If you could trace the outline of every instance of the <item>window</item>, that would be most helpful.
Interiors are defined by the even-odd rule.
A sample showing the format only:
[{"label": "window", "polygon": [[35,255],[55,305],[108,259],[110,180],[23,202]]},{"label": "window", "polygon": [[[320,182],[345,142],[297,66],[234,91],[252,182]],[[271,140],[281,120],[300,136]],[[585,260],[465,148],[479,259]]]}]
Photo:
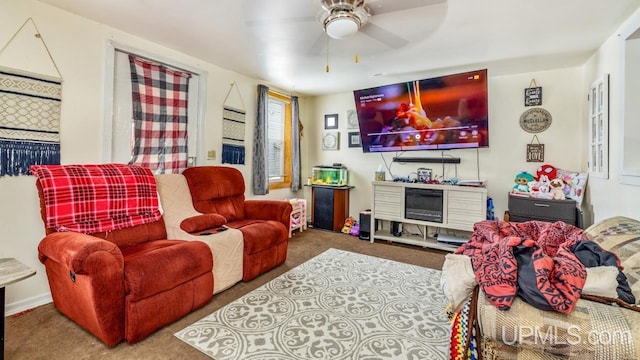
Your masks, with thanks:
[{"label": "window", "polygon": [[291,186],[291,106],[289,97],[270,91],[268,103],[267,136],[269,181],[269,189],[274,189],[287,188]]},{"label": "window", "polygon": [[590,133],[590,149],[589,168],[591,176],[608,179],[608,93],[608,75],[605,74],[602,78],[598,79],[592,86],[590,90],[589,99]]},{"label": "window", "polygon": [[131,73],[128,55],[132,54],[188,72],[192,74],[189,83],[187,133],[188,133],[187,148],[189,166],[197,164],[196,157],[201,153],[202,133],[202,120],[204,116],[204,109],[206,89],[206,73],[199,69],[182,64],[140,50],[108,42],[107,46],[106,83],[105,95],[104,162],[128,163],[132,156],[132,150],[134,142],[132,116],[132,96]]}]

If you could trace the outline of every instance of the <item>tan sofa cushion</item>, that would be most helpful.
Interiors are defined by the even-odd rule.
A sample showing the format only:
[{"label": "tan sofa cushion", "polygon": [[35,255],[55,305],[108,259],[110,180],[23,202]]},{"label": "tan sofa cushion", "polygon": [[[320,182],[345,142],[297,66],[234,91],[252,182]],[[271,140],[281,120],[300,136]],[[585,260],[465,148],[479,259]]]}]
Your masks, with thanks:
[{"label": "tan sofa cushion", "polygon": [[214,260],[213,268],[214,282],[214,294],[222,291],[242,280],[243,272],[243,255],[244,245],[242,233],[238,230],[232,229],[215,234],[203,236],[193,235],[183,230],[180,225],[184,219],[202,215],[194,209],[190,191],[183,175],[179,174],[156,175],[157,186],[164,211],[163,217],[166,227],[168,239],[193,240],[202,241],[208,244],[212,252]]}]

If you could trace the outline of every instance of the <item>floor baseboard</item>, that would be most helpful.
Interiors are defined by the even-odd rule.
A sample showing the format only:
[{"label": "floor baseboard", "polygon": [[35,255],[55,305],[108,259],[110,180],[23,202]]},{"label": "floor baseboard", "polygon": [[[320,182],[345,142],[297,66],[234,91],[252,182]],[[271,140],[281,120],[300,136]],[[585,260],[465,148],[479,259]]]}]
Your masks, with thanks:
[{"label": "floor baseboard", "polygon": [[20,301],[14,302],[6,305],[5,310],[5,316],[10,316],[21,312],[27,310],[43,305],[53,302],[52,297],[50,291],[48,293]]}]

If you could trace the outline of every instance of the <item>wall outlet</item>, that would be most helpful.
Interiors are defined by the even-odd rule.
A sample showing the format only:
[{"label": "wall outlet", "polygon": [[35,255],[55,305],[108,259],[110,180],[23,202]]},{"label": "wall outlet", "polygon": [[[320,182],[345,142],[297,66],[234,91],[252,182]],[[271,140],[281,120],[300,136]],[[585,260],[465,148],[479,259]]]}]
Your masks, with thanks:
[{"label": "wall outlet", "polygon": [[216,158],[216,151],[214,150],[210,150],[207,152],[207,156],[208,160],[215,160]]}]

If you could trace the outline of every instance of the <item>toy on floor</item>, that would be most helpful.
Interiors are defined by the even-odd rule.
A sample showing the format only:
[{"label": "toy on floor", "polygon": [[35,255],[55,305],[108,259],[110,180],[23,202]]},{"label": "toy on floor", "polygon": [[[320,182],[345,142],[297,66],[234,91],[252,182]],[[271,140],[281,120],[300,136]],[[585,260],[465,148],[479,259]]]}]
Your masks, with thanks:
[{"label": "toy on floor", "polygon": [[355,222],[355,219],[352,217],[348,217],[345,221],[343,228],[341,230],[342,233],[349,234],[350,231],[352,226]]},{"label": "toy on floor", "polygon": [[351,227],[350,232],[349,230],[349,235],[355,236],[359,236],[360,234],[360,230],[359,232],[360,226],[360,224],[356,221]]}]

